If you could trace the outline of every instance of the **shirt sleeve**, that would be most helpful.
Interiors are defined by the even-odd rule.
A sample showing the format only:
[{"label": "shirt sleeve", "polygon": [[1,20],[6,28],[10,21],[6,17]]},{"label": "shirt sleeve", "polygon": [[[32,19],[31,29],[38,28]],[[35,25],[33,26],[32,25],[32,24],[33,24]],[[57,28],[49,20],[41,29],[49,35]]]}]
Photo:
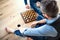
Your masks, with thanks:
[{"label": "shirt sleeve", "polygon": [[48,25],[43,25],[45,26],[42,26],[38,28],[30,28],[25,30],[22,34],[29,36],[47,36],[56,37],[57,36],[57,32],[53,27]]},{"label": "shirt sleeve", "polygon": [[27,0],[24,0],[25,5],[27,5]]}]

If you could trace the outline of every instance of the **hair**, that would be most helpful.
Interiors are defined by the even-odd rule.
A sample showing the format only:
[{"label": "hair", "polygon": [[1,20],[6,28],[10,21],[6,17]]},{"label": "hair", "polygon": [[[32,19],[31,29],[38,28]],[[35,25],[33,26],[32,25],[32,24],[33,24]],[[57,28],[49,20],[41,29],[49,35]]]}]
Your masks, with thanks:
[{"label": "hair", "polygon": [[53,18],[56,17],[59,10],[57,4],[58,3],[54,0],[42,0],[41,3],[42,11],[44,12],[49,16]]}]

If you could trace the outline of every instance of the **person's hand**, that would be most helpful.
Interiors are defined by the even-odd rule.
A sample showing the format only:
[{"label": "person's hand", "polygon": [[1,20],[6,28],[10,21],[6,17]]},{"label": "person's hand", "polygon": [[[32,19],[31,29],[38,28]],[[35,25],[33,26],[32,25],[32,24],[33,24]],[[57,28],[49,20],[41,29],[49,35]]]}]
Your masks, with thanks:
[{"label": "person's hand", "polygon": [[40,8],[40,2],[38,2],[37,1],[36,6]]},{"label": "person's hand", "polygon": [[26,9],[30,9],[30,6],[28,5],[26,5]]},{"label": "person's hand", "polygon": [[35,21],[34,23],[33,21],[31,26],[32,28],[35,27],[38,22],[39,21]]}]

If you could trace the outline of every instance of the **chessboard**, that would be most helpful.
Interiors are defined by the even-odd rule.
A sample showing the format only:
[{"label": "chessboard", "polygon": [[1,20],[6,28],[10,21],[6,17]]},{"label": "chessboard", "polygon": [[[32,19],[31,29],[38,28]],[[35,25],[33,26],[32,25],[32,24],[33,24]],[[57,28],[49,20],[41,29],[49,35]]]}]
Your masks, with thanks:
[{"label": "chessboard", "polygon": [[36,20],[37,16],[37,13],[33,10],[28,10],[22,13],[21,14],[22,17],[25,23],[28,23]]}]

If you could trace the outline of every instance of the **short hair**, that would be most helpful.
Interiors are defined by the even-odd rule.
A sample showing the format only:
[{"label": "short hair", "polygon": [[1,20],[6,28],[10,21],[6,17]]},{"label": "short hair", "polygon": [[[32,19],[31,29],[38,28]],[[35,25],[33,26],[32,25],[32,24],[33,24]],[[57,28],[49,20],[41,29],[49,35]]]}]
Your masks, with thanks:
[{"label": "short hair", "polygon": [[42,0],[41,2],[42,10],[44,13],[45,11],[47,15],[53,18],[56,17],[59,10],[57,4],[58,3],[54,0]]}]

